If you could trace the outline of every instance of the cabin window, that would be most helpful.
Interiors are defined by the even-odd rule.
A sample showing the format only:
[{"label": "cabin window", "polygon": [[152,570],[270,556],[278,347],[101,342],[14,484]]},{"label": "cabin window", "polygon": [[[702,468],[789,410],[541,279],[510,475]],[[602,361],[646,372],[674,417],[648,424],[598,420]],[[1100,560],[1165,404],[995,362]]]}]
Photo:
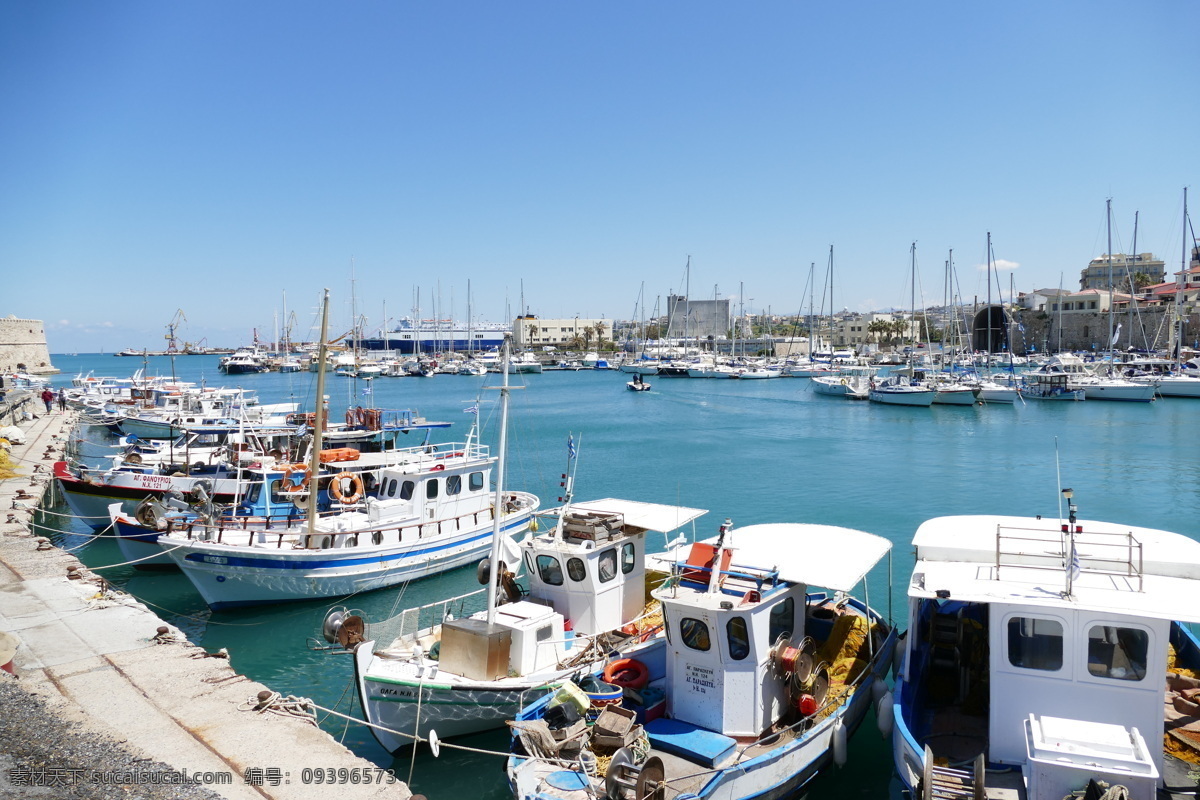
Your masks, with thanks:
[{"label": "cabin window", "polygon": [[627,575],[633,571],[636,565],[635,554],[635,547],[634,543],[630,542],[623,545],[621,549],[621,567],[622,573]]},{"label": "cabin window", "polygon": [[539,555],[537,558],[537,568],[540,579],[547,585],[558,586],[563,584],[563,578],[561,566],[557,559],[552,556],[546,555]]},{"label": "cabin window", "polygon": [[534,568],[531,556],[528,552],[523,554],[523,561],[525,569],[526,574],[532,575]]},{"label": "cabin window", "polygon": [[261,494],[262,484],[257,482],[251,484],[242,501],[246,504],[255,504],[258,500]]},{"label": "cabin window", "polygon": [[484,488],[483,472],[473,472],[469,474],[469,491],[478,491]]},{"label": "cabin window", "polygon": [[597,561],[599,579],[601,583],[605,583],[609,582],[615,578],[617,571],[617,555],[616,548],[611,548],[601,553]]},{"label": "cabin window", "polygon": [[426,495],[427,499],[437,499],[439,492],[439,481],[436,479],[428,479],[426,482]]},{"label": "cabin window", "polygon": [[582,558],[573,557],[567,560],[567,574],[573,581],[578,582],[585,580],[586,576],[586,568]]},{"label": "cabin window", "polygon": [[749,636],[746,621],[743,617],[732,617],[727,624],[727,638],[730,657],[734,660],[743,660],[750,652]]},{"label": "cabin window", "polygon": [[290,494],[281,492],[282,480],[272,480],[269,485],[270,487],[270,499],[272,503],[285,503],[291,500]]},{"label": "cabin window", "polygon": [[697,619],[684,617],[680,623],[680,634],[684,645],[691,649],[699,651],[708,651],[711,646],[709,631],[705,622]]},{"label": "cabin window", "polygon": [[414,481],[404,481],[401,487],[400,496],[402,500],[410,500],[413,496],[415,485]]},{"label": "cabin window", "polygon": [[1138,629],[1106,625],[1095,625],[1090,628],[1088,642],[1088,671],[1093,676],[1119,680],[1140,681],[1145,677],[1149,642],[1148,632]]},{"label": "cabin window", "polygon": [[795,603],[794,598],[788,597],[774,606],[770,612],[768,642],[775,643],[781,635],[790,635],[794,631],[795,613]]},{"label": "cabin window", "polygon": [[535,635],[536,641],[541,642],[548,641],[553,635],[553,625],[547,625],[537,629]]},{"label": "cabin window", "polygon": [[1047,671],[1057,671],[1063,667],[1063,625],[1057,620],[1026,617],[1014,617],[1009,619],[1007,626],[1008,642],[1008,659],[1013,666],[1029,669]]},{"label": "cabin window", "polygon": [[446,478],[446,495],[458,495],[461,491],[462,482],[461,475],[451,475]]}]

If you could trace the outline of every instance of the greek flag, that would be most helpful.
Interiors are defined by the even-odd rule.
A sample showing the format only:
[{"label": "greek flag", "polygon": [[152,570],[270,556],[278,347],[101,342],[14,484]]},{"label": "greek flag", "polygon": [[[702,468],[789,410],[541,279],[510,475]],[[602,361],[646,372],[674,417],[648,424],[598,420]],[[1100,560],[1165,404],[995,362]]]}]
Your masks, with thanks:
[{"label": "greek flag", "polygon": [[372,391],[371,387],[367,386],[369,387],[364,387],[362,390],[362,394],[365,395],[371,395]]},{"label": "greek flag", "polygon": [[1072,582],[1077,581],[1081,574],[1081,565],[1078,552],[1075,545],[1072,537],[1071,546],[1071,556],[1069,566],[1069,576]]},{"label": "greek flag", "polygon": [[308,431],[308,427],[305,423],[301,423],[297,428],[294,435],[298,437],[306,435]]},{"label": "greek flag", "polygon": [[464,413],[473,414],[478,415],[479,411],[478,404],[474,404],[464,409]]},{"label": "greek flag", "polygon": [[568,446],[568,456],[569,460],[576,458],[576,448],[573,440],[573,436],[569,434],[568,439],[567,448]]}]

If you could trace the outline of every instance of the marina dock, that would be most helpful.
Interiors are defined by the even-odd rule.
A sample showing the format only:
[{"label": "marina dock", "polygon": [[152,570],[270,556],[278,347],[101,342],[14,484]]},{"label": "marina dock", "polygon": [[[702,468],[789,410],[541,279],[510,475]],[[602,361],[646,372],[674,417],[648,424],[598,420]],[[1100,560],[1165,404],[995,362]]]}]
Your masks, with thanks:
[{"label": "marina dock", "polygon": [[[52,485],[51,464],[61,457],[76,416],[72,412],[46,414],[22,425],[27,441],[13,445],[10,457],[19,475],[0,480],[0,502],[5,521],[0,529],[0,629],[19,640],[10,668],[16,677],[0,671],[0,712],[8,732],[0,736],[0,793],[5,795],[62,796],[55,787],[84,783],[108,787],[110,793],[85,796],[127,796],[121,786],[137,786],[139,797],[222,797],[240,800],[298,800],[328,796],[332,788],[342,800],[411,797],[408,787],[385,771],[352,753],[320,729],[298,701],[257,710],[261,697],[273,697],[270,688],[236,673],[225,654],[204,651],[130,595],[108,588],[100,570],[90,571],[76,557],[39,536],[33,523],[44,493]],[[104,764],[80,756],[56,755],[64,725]],[[40,763],[22,763],[21,751],[4,745],[3,736],[17,736],[41,755]],[[28,714],[30,708],[45,708],[45,714]]]}]

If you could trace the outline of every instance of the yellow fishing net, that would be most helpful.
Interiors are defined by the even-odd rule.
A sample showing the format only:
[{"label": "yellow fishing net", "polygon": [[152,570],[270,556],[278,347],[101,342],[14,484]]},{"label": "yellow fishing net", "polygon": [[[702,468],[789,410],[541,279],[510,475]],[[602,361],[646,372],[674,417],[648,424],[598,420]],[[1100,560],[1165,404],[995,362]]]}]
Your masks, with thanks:
[{"label": "yellow fishing net", "polygon": [[832,713],[840,705],[843,698],[851,693],[854,684],[869,667],[870,650],[868,646],[868,624],[866,618],[844,613],[835,619],[832,631],[825,643],[818,649],[816,661],[829,664],[829,689],[825,704],[817,717],[822,718]]},{"label": "yellow fishing net", "polygon": [[[8,451],[5,447],[0,447],[0,479],[5,479],[19,476],[16,463],[13,461]],[[8,439],[0,439],[5,446],[9,445]]]}]

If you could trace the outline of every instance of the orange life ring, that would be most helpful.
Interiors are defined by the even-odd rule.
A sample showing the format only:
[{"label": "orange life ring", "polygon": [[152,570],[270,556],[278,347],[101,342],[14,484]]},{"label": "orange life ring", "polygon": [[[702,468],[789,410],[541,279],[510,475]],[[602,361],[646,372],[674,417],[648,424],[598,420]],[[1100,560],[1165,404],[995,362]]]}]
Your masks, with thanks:
[{"label": "orange life ring", "polygon": [[649,668],[642,662],[635,659],[619,659],[607,665],[603,672],[603,679],[607,683],[624,688],[640,689],[645,687],[649,681]]},{"label": "orange life ring", "polygon": [[[344,471],[334,476],[329,485],[330,492],[337,501],[344,504],[356,503],[362,496],[364,492],[363,479],[358,474]],[[352,491],[348,493],[343,487],[343,481],[349,479]]]},{"label": "orange life ring", "polygon": [[[297,492],[306,490],[310,484],[311,472],[309,466],[305,464],[290,464],[284,466],[284,474],[281,486],[281,491],[286,492]],[[303,477],[297,482],[293,482],[292,475],[296,472],[303,472]]]}]

